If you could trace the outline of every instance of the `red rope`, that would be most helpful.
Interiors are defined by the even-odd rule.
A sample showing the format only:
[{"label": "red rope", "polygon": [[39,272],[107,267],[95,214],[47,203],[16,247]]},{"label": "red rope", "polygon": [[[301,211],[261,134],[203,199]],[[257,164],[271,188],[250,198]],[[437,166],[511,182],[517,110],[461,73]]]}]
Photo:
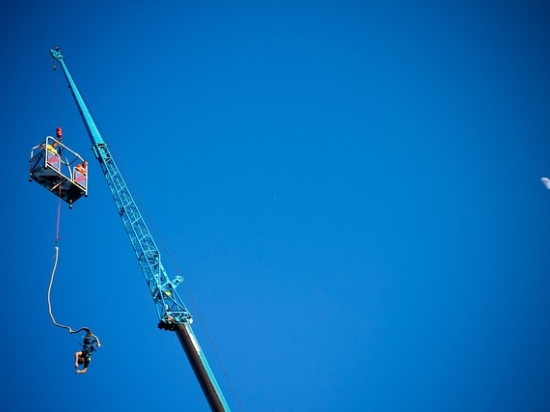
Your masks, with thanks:
[{"label": "red rope", "polygon": [[58,208],[57,212],[56,229],[56,237],[55,241],[56,245],[60,239],[60,226],[61,206],[61,182],[59,185],[59,193]]}]

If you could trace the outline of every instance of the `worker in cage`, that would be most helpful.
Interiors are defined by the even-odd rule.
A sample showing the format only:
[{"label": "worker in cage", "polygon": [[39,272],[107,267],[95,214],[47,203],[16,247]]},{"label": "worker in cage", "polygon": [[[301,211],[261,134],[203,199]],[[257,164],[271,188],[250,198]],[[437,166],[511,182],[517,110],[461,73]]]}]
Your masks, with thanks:
[{"label": "worker in cage", "polygon": [[84,160],[84,161],[76,166],[75,166],[74,170],[73,177],[74,182],[85,188],[87,187],[86,183],[87,179],[86,178],[88,162]]},{"label": "worker in cage", "polygon": [[[86,373],[89,365],[92,359],[92,354],[97,348],[102,347],[97,337],[88,329],[83,342],[82,346],[82,350],[75,353],[75,364],[76,374],[81,374]],[[83,369],[79,369],[79,365],[83,365]]]},{"label": "worker in cage", "polygon": [[53,141],[53,142],[47,144],[46,148],[48,153],[55,155],[58,155],[58,143],[57,141]]},{"label": "worker in cage", "polygon": [[84,161],[76,166],[75,165],[75,170],[83,174],[86,174],[87,166],[88,162],[86,161]]},{"label": "worker in cage", "polygon": [[[59,153],[58,152],[58,142],[54,140],[52,142],[48,142],[46,145],[46,152],[47,160],[48,164],[58,171],[60,171],[61,167],[61,158]],[[47,142],[50,137],[48,135]]]}]

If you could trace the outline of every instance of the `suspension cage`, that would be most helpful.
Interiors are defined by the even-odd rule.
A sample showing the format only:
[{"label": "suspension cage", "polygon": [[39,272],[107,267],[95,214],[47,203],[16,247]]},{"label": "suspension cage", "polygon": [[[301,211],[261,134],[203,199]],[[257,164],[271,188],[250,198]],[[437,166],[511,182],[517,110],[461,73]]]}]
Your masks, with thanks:
[{"label": "suspension cage", "polygon": [[[33,147],[30,154],[29,181],[35,181],[48,190],[58,196],[72,207],[72,206],[79,198],[88,196],[88,179],[87,166],[84,159],[76,152],[52,136],[47,136],[44,142]],[[84,170],[77,166],[85,164]]]}]

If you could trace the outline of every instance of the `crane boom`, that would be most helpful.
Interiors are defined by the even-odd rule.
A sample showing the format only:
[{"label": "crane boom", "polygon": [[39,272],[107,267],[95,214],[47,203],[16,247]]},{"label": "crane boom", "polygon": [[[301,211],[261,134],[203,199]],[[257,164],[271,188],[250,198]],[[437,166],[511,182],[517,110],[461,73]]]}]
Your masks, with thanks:
[{"label": "crane boom", "polygon": [[158,328],[170,331],[175,331],[177,335],[210,406],[213,411],[231,411],[211,370],[205,356],[191,327],[192,317],[175,289],[182,280],[180,276],[170,279],[161,262],[161,254],[146,223],[137,206],[107,146],[70,73],[58,48],[50,50],[52,57],[60,63],[92,143],[92,150],[100,165],[114,200],[125,229],[144,276],[155,305],[159,321]]}]

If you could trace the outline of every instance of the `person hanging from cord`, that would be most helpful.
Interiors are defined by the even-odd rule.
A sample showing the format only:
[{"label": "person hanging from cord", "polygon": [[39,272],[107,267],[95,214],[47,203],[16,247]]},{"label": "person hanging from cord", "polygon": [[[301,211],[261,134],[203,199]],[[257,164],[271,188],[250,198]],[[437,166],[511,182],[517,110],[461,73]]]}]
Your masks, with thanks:
[{"label": "person hanging from cord", "polygon": [[[87,333],[84,338],[84,341],[82,345],[82,350],[75,353],[75,364],[76,374],[81,374],[86,373],[89,365],[92,359],[92,354],[97,348],[101,347],[99,340],[96,336],[92,334],[91,330],[87,329]],[[83,369],[79,369],[79,365],[83,365]]]}]

